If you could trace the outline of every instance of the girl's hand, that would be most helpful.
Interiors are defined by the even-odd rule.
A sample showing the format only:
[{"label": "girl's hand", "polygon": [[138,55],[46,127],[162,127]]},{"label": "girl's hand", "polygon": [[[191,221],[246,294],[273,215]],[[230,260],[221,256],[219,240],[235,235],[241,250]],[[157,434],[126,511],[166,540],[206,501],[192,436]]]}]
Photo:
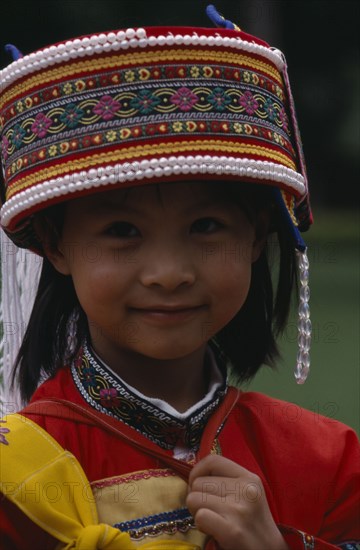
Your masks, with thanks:
[{"label": "girl's hand", "polygon": [[210,455],[198,463],[191,472],[189,479],[189,492],[187,498],[187,506],[194,517],[196,526],[203,532],[213,537],[222,550],[290,550],[274,521],[268,505],[263,485],[259,477],[237,464],[223,457],[216,455]]}]

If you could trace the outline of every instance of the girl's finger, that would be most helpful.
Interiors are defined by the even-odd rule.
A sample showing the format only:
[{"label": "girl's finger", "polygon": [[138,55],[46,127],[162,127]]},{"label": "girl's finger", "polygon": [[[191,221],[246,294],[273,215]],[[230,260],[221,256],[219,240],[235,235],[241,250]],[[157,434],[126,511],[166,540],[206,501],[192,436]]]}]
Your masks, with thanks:
[{"label": "girl's finger", "polygon": [[237,478],[215,477],[201,477],[194,479],[188,493],[197,492],[206,495],[213,495],[222,498],[227,497],[231,497],[231,500],[235,502],[246,501],[250,503],[253,503],[264,496],[264,489],[261,481],[252,475],[251,477],[246,477],[246,479]]},{"label": "girl's finger", "polygon": [[194,480],[199,477],[215,476],[233,478],[240,478],[251,477],[257,478],[257,476],[245,468],[224,457],[217,455],[208,455],[193,467],[189,477],[189,485],[191,487]]},{"label": "girl's finger", "polygon": [[215,495],[198,492],[195,491],[188,494],[186,501],[186,504],[191,513],[194,517],[200,509],[204,508],[205,509],[211,510],[224,518],[239,518],[239,514],[242,509],[245,516],[247,507],[248,506],[238,506],[241,502],[245,503],[241,496],[232,494],[227,495],[223,497],[219,497]]},{"label": "girl's finger", "polygon": [[233,529],[233,527],[229,521],[220,515],[216,512],[210,509],[206,508],[200,508],[195,515],[195,523],[198,529],[203,532],[212,537],[216,540],[221,547],[229,535],[229,531]]},{"label": "girl's finger", "polygon": [[240,483],[237,479],[225,477],[213,476],[204,476],[200,477],[196,477],[193,481],[189,490],[189,492],[192,491],[220,496],[224,496],[226,492],[231,490],[235,485],[238,487]]}]

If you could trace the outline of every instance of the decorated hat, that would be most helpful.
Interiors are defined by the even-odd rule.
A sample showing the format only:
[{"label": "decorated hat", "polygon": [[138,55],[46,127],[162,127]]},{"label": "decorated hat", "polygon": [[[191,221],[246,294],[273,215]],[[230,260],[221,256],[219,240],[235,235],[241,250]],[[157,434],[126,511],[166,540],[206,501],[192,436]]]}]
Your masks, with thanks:
[{"label": "decorated hat", "polygon": [[305,248],[299,230],[306,230],[311,222],[306,174],[294,108],[283,54],[261,40],[242,31],[221,17],[211,5],[207,10],[212,20],[223,28],[164,27],[132,28],[81,37],[52,45],[23,57],[13,46],[8,46],[16,60],[0,72],[1,155],[4,183],[1,226],[18,246],[41,251],[32,227],[32,218],[35,213],[57,203],[103,190],[157,183],[188,180],[217,180],[267,184],[273,187],[288,220],[298,249]]},{"label": "decorated hat", "polygon": [[[296,249],[300,277],[298,339],[299,348],[295,370],[297,383],[304,382],[309,371],[311,328],[309,313],[308,261],[305,244],[300,233],[312,223],[304,158],[284,56],[265,42],[244,32],[220,15],[212,5],[206,11],[217,28],[169,27],[132,28],[84,36],[49,46],[24,56],[12,44],[7,47],[15,60],[0,72],[0,138],[2,173],[0,222],[17,254],[11,251],[2,263],[3,326],[24,327],[35,294],[26,286],[36,280],[33,268],[39,273],[34,254],[27,254],[24,262],[19,257],[17,246],[42,254],[42,248],[32,226],[35,214],[61,202],[106,190],[185,180],[227,181],[269,185],[282,212]],[[23,335],[19,332],[1,340],[3,387],[8,391],[11,370]]]}]

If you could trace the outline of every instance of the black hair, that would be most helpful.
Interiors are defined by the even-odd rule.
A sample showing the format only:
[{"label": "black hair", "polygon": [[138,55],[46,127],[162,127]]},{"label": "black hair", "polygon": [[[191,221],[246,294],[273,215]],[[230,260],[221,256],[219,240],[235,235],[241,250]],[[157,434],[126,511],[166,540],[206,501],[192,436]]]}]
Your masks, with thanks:
[{"label": "black hair", "polygon": [[[293,290],[297,288],[295,247],[283,216],[277,209],[273,199],[274,195],[272,188],[265,185],[235,185],[222,186],[241,204],[250,219],[263,208],[268,208],[271,213],[271,229],[277,234],[279,261],[278,261],[276,293],[273,289],[273,275],[270,268],[270,259],[274,253],[269,248],[269,243],[265,246],[257,260],[252,265],[252,274],[249,292],[244,305],[234,318],[209,342],[219,359],[226,363],[239,383],[250,380],[263,364],[273,367],[279,355],[276,339],[285,328],[290,308]],[[60,274],[45,256],[32,312],[14,367],[12,382],[19,385],[22,399],[28,402],[42,378],[54,375],[60,367],[71,362],[75,358],[88,331],[87,318],[78,300],[71,277]],[[61,234],[64,215],[64,203],[50,208],[42,215],[44,219],[50,219],[55,234]],[[76,331],[76,345],[69,347],[69,326],[75,323]]]},{"label": "black hair", "polygon": [[296,255],[293,241],[289,237],[286,226],[280,221],[277,232],[279,263],[277,274],[278,279],[275,293],[273,286],[273,276],[270,259],[273,254],[272,246],[273,242],[267,244],[257,261],[252,264],[252,272],[250,288],[245,302],[238,314],[213,338],[213,344],[224,360],[230,367],[233,377],[239,383],[243,383],[252,379],[263,364],[274,368],[276,359],[280,357],[277,339],[285,329],[290,309],[293,292],[298,290],[297,283]]},{"label": "black hair", "polygon": [[[270,214],[270,224],[267,242],[258,259],[252,265],[251,283],[245,303],[237,314],[210,342],[219,359],[229,367],[234,380],[240,384],[251,380],[263,364],[274,368],[280,355],[277,340],[286,327],[294,291],[297,299],[298,290],[295,246],[288,227],[288,222],[274,200],[274,191],[270,186],[249,184],[235,187],[230,186],[230,195],[243,206],[250,220],[254,220],[257,214],[264,209],[268,209]],[[276,239],[270,237],[275,234]],[[276,286],[273,282],[277,278]]]}]

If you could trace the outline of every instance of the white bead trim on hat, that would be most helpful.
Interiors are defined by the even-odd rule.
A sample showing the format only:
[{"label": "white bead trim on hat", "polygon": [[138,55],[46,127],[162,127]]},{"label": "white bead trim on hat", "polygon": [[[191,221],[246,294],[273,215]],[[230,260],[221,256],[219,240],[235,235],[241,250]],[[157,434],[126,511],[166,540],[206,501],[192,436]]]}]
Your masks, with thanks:
[{"label": "white bead trim on hat", "polygon": [[113,32],[88,37],[78,38],[43,49],[25,56],[12,63],[0,72],[0,90],[4,89],[14,81],[26,75],[69,60],[106,52],[124,50],[131,48],[141,48],[159,46],[183,45],[190,46],[222,46],[260,55],[274,63],[278,70],[282,71],[284,64],[283,54],[279,50],[273,49],[235,37],[224,37],[219,34],[214,36],[199,35],[195,32],[185,35],[169,33],[166,35],[148,36],[144,28],[130,29]]},{"label": "white bead trim on hat", "polygon": [[260,180],[264,179],[283,184],[300,195],[305,192],[304,178],[293,170],[271,162],[222,156],[198,155],[196,156],[181,156],[129,162],[112,166],[107,166],[62,176],[38,184],[18,193],[7,201],[1,209],[1,224],[5,227],[9,226],[12,219],[20,213],[55,197],[66,195],[76,192],[91,188],[137,180],[166,177],[184,174],[207,174],[230,175]]}]

